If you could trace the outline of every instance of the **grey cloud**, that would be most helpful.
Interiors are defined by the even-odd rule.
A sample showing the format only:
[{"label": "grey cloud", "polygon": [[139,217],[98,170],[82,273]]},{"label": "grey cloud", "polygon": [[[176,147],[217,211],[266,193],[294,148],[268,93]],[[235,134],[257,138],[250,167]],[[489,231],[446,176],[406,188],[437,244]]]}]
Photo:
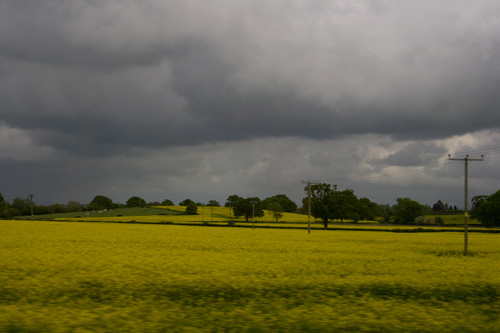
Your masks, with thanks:
[{"label": "grey cloud", "polygon": [[[443,13],[397,27],[384,22],[403,24],[397,14],[408,14],[407,10],[390,11],[393,6],[381,3],[376,13],[362,1],[356,6],[345,6],[335,3],[329,9],[338,22],[331,23],[328,16],[309,8],[303,13],[294,8],[288,9],[291,19],[282,14],[275,20],[270,20],[278,11],[288,10],[279,4],[263,12],[259,6],[238,6],[219,23],[225,12],[216,6],[205,12],[173,1],[165,6],[151,0],[132,9],[105,2],[70,2],[55,11],[43,0],[25,13],[19,4],[6,25],[17,29],[26,22],[19,39],[29,43],[13,43],[12,35],[2,36],[6,49],[29,63],[18,63],[18,67],[29,67],[24,71],[12,73],[9,82],[18,82],[21,87],[31,87],[31,91],[17,89],[24,104],[18,107],[10,94],[4,98],[12,107],[7,121],[16,126],[25,127],[19,118],[23,111],[32,114],[35,109],[43,118],[32,117],[36,124],[63,128],[68,119],[76,124],[94,121],[98,139],[113,138],[127,146],[135,141],[138,146],[157,145],[195,144],[209,140],[240,140],[264,136],[302,136],[314,138],[330,138],[345,134],[378,133],[404,138],[437,138],[499,126],[498,100],[494,87],[498,86],[499,70],[494,64],[499,60],[494,37],[488,34],[493,27],[486,28],[478,43],[467,21],[464,37],[438,20]],[[91,61],[83,68],[79,67],[80,57]],[[144,134],[140,140],[134,134],[136,127]],[[25,19],[13,22],[16,13]],[[55,113],[63,119],[44,117]],[[202,22],[193,26],[193,16]],[[6,62],[4,68],[15,66],[12,62]],[[319,34],[303,33],[306,28]],[[186,15],[186,22],[175,17]],[[423,5],[415,10],[425,13]],[[196,136],[184,134],[195,130]]]},{"label": "grey cloud", "polygon": [[436,144],[424,143],[418,142],[420,143],[411,143],[405,146],[396,152],[382,159],[380,162],[387,165],[396,166],[414,166],[425,165],[435,163],[438,158],[445,156],[447,152],[445,148],[441,146],[437,146]]},{"label": "grey cloud", "polygon": [[[0,135],[15,139],[22,152],[44,151],[35,156],[43,162],[58,157],[83,174],[76,161],[83,161],[90,173],[105,169],[110,183],[117,179],[107,167],[130,153],[135,156],[122,162],[122,178],[149,170],[147,165],[135,162],[137,150],[151,150],[147,156],[162,156],[166,150],[175,157],[160,160],[171,168],[172,178],[185,179],[174,166],[177,159],[194,166],[191,170],[197,179],[208,177],[213,183],[223,177],[243,178],[266,171],[278,175],[271,179],[253,180],[264,188],[273,181],[319,174],[326,179],[348,175],[350,169],[372,173],[387,165],[407,166],[443,153],[447,144],[429,143],[488,130],[494,134],[500,126],[499,98],[500,72],[499,4],[489,1],[399,1],[240,1],[232,3],[217,1],[194,3],[183,1],[63,1],[0,1]],[[310,152],[281,145],[271,148],[268,155],[256,148],[255,143],[269,144],[283,139],[291,145],[312,139],[316,144],[303,144]],[[183,149],[199,152],[205,159],[188,158]],[[245,149],[253,147],[251,156],[232,150],[232,145]],[[7,170],[13,166],[9,164],[12,149],[2,160]],[[258,162],[261,169],[245,169],[237,160],[251,166]],[[207,143],[217,146],[216,152],[199,151],[208,148]],[[288,149],[300,151],[301,159],[294,158]],[[368,139],[385,138],[372,145]],[[206,165],[207,169],[196,169],[196,163]],[[212,153],[225,164],[208,157]],[[345,162],[341,168],[335,164],[343,158]],[[81,183],[90,183],[91,179],[81,178]],[[280,160],[288,161],[285,169]]]}]

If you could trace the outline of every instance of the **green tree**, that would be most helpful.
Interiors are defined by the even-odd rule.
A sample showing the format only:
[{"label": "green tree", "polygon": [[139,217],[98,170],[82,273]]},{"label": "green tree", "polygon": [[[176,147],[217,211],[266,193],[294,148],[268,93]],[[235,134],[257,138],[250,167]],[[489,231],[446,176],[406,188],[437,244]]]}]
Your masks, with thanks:
[{"label": "green tree", "polygon": [[64,205],[60,204],[54,204],[47,207],[49,215],[50,214],[58,214],[67,212],[68,210]]},{"label": "green tree", "polygon": [[377,206],[381,213],[380,217],[381,216],[385,222],[390,222],[391,218],[391,217],[393,214],[392,207],[388,204],[378,204]]},{"label": "green tree", "polygon": [[269,211],[268,205],[274,202],[279,204],[282,208],[284,212],[289,212],[293,213],[297,212],[297,204],[290,199],[284,194],[280,194],[267,198],[262,201],[263,207],[264,209],[268,209]]},{"label": "green tree", "polygon": [[279,222],[279,218],[280,220],[283,216],[283,213],[284,211],[280,204],[277,202],[272,202],[268,204],[266,209],[268,210],[269,214],[271,214],[276,220],[276,222]]},{"label": "green tree", "polygon": [[137,196],[133,196],[129,198],[126,203],[126,207],[130,208],[135,207],[145,207],[146,205],[146,201],[143,199]]},{"label": "green tree", "polygon": [[68,211],[71,212],[78,212],[82,211],[82,207],[80,203],[77,201],[69,200],[66,206]]},{"label": "green tree", "polygon": [[31,203],[29,199],[24,199],[19,197],[15,197],[12,202],[11,207],[14,210],[11,212],[11,216],[24,215],[30,215],[31,213]]},{"label": "green tree", "polygon": [[210,200],[208,204],[207,205],[207,206],[220,207],[220,203],[216,200]]},{"label": "green tree", "polygon": [[192,201],[186,205],[185,213],[188,215],[197,215],[197,212],[198,208],[196,204]]},{"label": "green tree", "polygon": [[491,195],[487,196],[476,196],[472,199],[472,203],[471,218],[477,219],[479,221],[486,227],[496,227],[500,226],[500,190]]},{"label": "green tree", "polygon": [[91,210],[96,210],[111,209],[115,206],[114,205],[111,199],[105,196],[101,195],[96,195],[91,202],[88,207]]},{"label": "green tree", "polygon": [[433,205],[432,210],[435,211],[444,211],[444,205],[442,201],[440,200],[439,200],[434,204]]},{"label": "green tree", "polygon": [[243,199],[237,195],[230,195],[226,200],[225,207],[229,207],[230,209],[229,216],[231,216],[233,208],[232,210],[232,207],[241,199]]},{"label": "green tree", "polygon": [[[327,229],[329,221],[335,219],[341,220],[348,219],[352,219],[356,221],[360,219],[358,211],[359,207],[358,200],[354,194],[353,190],[347,189],[343,191],[338,191],[337,186],[324,183],[320,183],[311,186],[311,214],[316,218],[320,218],[323,222],[324,228]],[[304,198],[304,204],[307,205],[307,198]]]},{"label": "green tree", "polygon": [[260,199],[256,197],[249,198],[240,198],[233,206],[234,215],[236,218],[244,216],[248,223],[250,217],[256,216],[254,217],[260,217],[264,216],[264,212],[262,208],[262,203]]},{"label": "green tree", "polygon": [[174,204],[171,200],[167,199],[163,200],[161,203],[161,205],[166,206],[174,206]]},{"label": "green tree", "polygon": [[230,195],[226,200],[225,207],[232,207],[242,198],[237,195]]},{"label": "green tree", "polygon": [[347,189],[343,191],[338,191],[334,194],[336,194],[336,209],[334,213],[334,218],[339,220],[350,219],[354,220],[356,223],[360,219],[359,212],[358,214],[359,208],[359,200],[354,194],[353,190]]},{"label": "green tree", "polygon": [[[320,218],[323,222],[324,228],[327,229],[329,220],[334,218],[335,206],[335,194],[337,185],[333,185],[333,189],[330,184],[322,183],[311,185],[311,215],[315,218]],[[304,198],[304,208],[308,203],[308,198]],[[304,190],[308,191],[307,186]]]},{"label": "green tree", "polygon": [[188,198],[184,200],[179,203],[179,206],[187,206],[191,203],[195,204],[196,203],[192,200]]},{"label": "green tree", "polygon": [[0,192],[0,207],[2,207],[6,205],[7,204],[2,194]]},{"label": "green tree", "polygon": [[383,216],[383,213],[379,206],[375,203],[371,202],[368,198],[360,198],[358,204],[359,204],[358,211],[361,220],[369,220],[373,221],[377,217]]},{"label": "green tree", "polygon": [[425,209],[421,204],[406,197],[407,198],[397,198],[397,204],[393,206],[393,213],[396,219],[396,223],[413,223],[417,217],[425,215]]},{"label": "green tree", "polygon": [[4,218],[9,217],[9,206],[7,202],[5,200],[1,193],[0,194],[0,218]]}]

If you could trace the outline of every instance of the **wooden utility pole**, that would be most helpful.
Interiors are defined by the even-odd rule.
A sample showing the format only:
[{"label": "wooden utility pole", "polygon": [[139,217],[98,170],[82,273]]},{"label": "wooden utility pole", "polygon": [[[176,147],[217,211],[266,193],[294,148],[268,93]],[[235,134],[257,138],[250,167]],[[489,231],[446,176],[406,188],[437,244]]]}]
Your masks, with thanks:
[{"label": "wooden utility pole", "polygon": [[30,203],[31,211],[31,219],[33,222],[34,216],[34,212],[33,207],[34,209],[33,205],[34,207],[33,197],[36,195],[32,194],[29,194]]},{"label": "wooden utility pole", "polygon": [[309,181],[302,181],[302,183],[307,184],[308,198],[308,232],[310,235],[311,227],[311,221],[310,223],[311,217],[311,197],[312,193],[311,188],[311,184],[318,184],[318,182],[312,182],[308,180]]},{"label": "wooden utility pole", "polygon": [[451,157],[450,153],[448,156],[450,161],[451,160],[457,160],[464,161],[465,167],[465,182],[464,193],[465,191],[464,200],[464,255],[467,256],[468,254],[468,218],[469,220],[468,211],[468,162],[471,161],[483,161],[483,155],[481,155],[481,159],[473,159],[469,158],[469,155],[466,155],[466,157],[462,159],[451,158]]},{"label": "wooden utility pole", "polygon": [[255,204],[258,202],[254,201],[250,201],[250,202],[252,205],[252,229],[254,229],[255,223]]}]

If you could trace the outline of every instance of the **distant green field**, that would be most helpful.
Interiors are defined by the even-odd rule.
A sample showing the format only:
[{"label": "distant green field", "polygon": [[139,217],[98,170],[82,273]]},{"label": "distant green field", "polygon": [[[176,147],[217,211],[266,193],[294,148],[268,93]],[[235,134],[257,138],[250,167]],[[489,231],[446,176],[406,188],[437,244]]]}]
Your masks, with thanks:
[{"label": "distant green field", "polygon": [[[112,222],[133,222],[156,223],[191,223],[222,224],[227,225],[228,221],[233,221],[238,225],[245,225],[246,220],[242,217],[238,218],[234,217],[231,208],[224,207],[198,206],[198,215],[185,215],[185,206],[157,206],[145,208],[123,208],[114,210],[97,212],[82,212],[58,214],[34,216],[34,219],[49,220],[81,221]],[[291,227],[308,227],[308,216],[302,214],[284,213],[278,224],[270,212],[266,211],[264,216],[255,218],[255,225],[260,226]],[[435,216],[441,216],[445,221],[445,226],[462,226],[464,222],[464,218],[462,214],[454,215],[429,215],[425,217],[430,221],[429,227],[434,226]],[[341,221],[332,221],[331,227],[341,227],[344,225],[351,225],[353,221],[349,220]],[[371,225],[378,228],[382,228],[379,222],[373,221],[359,221],[358,225],[366,226]],[[323,228],[322,221],[311,217],[311,228]],[[470,219],[468,223],[472,226],[481,224],[478,221]],[[31,220],[31,216],[26,216],[19,219]],[[250,218],[249,223],[254,222]],[[420,227],[426,227],[425,224]],[[402,225],[401,228],[407,228]]]},{"label": "distant green field", "polygon": [[470,237],[470,257],[462,256],[463,235],[456,233],[422,233],[406,234],[352,231],[307,233],[302,230],[221,228],[107,223],[78,223],[39,221],[0,221],[0,332],[328,332],[500,332],[500,276],[497,269],[500,259],[499,234],[475,234]]},{"label": "distant green field", "polygon": [[[183,214],[183,211],[180,211],[177,209],[172,210],[167,208],[148,207],[142,208],[136,207],[134,208],[122,208],[110,210],[96,211],[86,211],[66,213],[56,214],[35,215],[33,218],[39,220],[39,219],[46,220],[54,219],[73,218],[79,218],[86,217],[95,218],[93,217],[103,218],[125,216],[140,216],[163,215],[161,216],[170,215],[176,215]],[[31,219],[31,216],[22,216],[18,218],[27,220]]]},{"label": "distant green field", "polygon": [[[132,221],[157,223],[162,222],[218,222],[227,223],[229,220],[237,222],[243,222],[247,221],[243,217],[235,218],[229,207],[221,207],[199,206],[197,215],[188,215],[184,214],[186,207],[182,206],[157,206],[149,208],[132,208],[120,209],[98,213],[99,212],[83,212],[63,214],[47,215],[35,216],[35,219],[47,219],[77,221],[103,221],[126,222]],[[308,219],[307,215],[289,213],[285,213],[279,222],[307,223]],[[259,223],[268,222],[275,222],[275,218],[266,211],[265,216],[256,218],[255,222]],[[23,217],[28,220],[30,217]],[[311,219],[314,223],[314,218]]]},{"label": "distant green field", "polygon": [[[453,214],[433,215],[427,215],[426,218],[430,219],[430,223],[434,223],[435,219],[435,217],[440,217],[444,219],[445,223],[445,224],[458,225],[463,225],[464,223],[464,215],[465,214],[462,213],[458,214]],[[469,219],[468,223],[472,225],[476,225],[480,224],[480,222],[474,219]]]}]

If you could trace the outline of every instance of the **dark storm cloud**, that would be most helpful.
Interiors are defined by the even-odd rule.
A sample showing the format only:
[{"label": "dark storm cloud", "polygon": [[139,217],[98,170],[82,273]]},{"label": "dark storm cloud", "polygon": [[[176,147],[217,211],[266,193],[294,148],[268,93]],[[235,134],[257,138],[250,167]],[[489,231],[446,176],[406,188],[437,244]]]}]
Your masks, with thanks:
[{"label": "dark storm cloud", "polygon": [[[469,133],[495,133],[500,126],[500,36],[500,5],[495,1],[322,1],[218,1],[202,2],[149,0],[139,1],[76,0],[60,1],[38,0],[0,1],[0,135],[7,144],[2,145],[2,168],[8,170],[20,159],[26,162],[14,174],[29,173],[30,163],[36,161],[75,179],[92,189],[92,179],[78,177],[84,166],[88,172],[101,173],[113,185],[113,173],[126,164],[121,177],[142,172],[161,173],[135,161],[137,149],[148,151],[142,158],[168,164],[173,175],[182,170],[196,170],[197,177],[218,180],[218,170],[225,170],[227,177],[241,178],[266,171],[274,173],[282,167],[279,162],[259,159],[259,152],[279,156],[298,169],[285,174],[289,177],[302,177],[309,172],[328,173],[320,168],[337,168],[340,175],[356,168],[357,164],[370,161],[379,167],[383,164],[403,166],[443,153],[451,138]],[[235,163],[228,142],[244,150],[257,142],[262,145],[238,172],[224,167]],[[292,145],[303,144],[311,151],[296,158],[285,157],[284,146],[270,144],[277,137]],[[211,154],[206,144],[226,147],[215,155],[226,164],[186,157],[186,146],[204,156]],[[370,146],[364,152],[348,153],[340,143],[351,138],[350,151],[359,145]],[[371,146],[365,135],[391,138]],[[181,159],[186,166],[178,170],[171,165]],[[349,167],[339,166],[338,160],[347,156]],[[334,156],[324,150],[335,149],[345,153]],[[442,140],[447,143],[431,144],[428,140]],[[269,183],[269,178],[261,178],[261,184]],[[167,151],[175,157],[162,158]],[[46,173],[39,178],[51,179]]]},{"label": "dark storm cloud", "polygon": [[[154,146],[192,145],[207,141],[234,140],[271,136],[298,136],[314,138],[333,138],[343,134],[378,133],[404,138],[437,138],[500,126],[499,98],[496,89],[500,85],[499,42],[494,32],[496,8],[488,1],[490,12],[482,11],[469,16],[456,10],[447,15],[459,21],[442,21],[443,10],[436,10],[435,16],[418,17],[418,13],[429,14],[428,3],[416,6],[417,15],[391,3],[379,2],[377,7],[361,1],[349,5],[341,2],[322,3],[323,14],[313,5],[269,5],[264,12],[257,4],[235,5],[225,9],[222,3],[203,3],[195,7],[178,2],[146,2],[70,1],[59,3],[44,1],[2,1],[1,55],[3,120],[14,127],[38,128],[62,133],[48,137],[47,143],[57,145],[51,138],[69,136],[60,146],[65,149],[73,140],[77,145],[101,145]],[[463,9],[481,7],[477,2],[468,6],[461,3]],[[399,15],[415,15],[405,22]]]}]

